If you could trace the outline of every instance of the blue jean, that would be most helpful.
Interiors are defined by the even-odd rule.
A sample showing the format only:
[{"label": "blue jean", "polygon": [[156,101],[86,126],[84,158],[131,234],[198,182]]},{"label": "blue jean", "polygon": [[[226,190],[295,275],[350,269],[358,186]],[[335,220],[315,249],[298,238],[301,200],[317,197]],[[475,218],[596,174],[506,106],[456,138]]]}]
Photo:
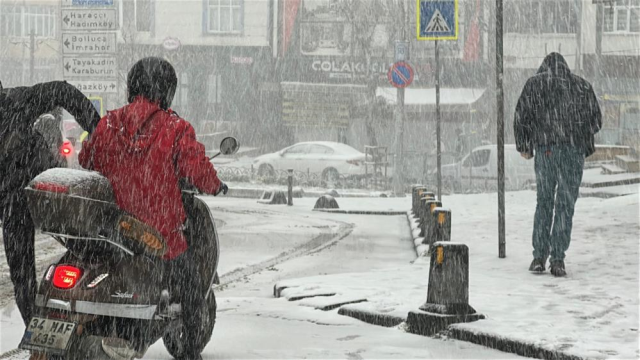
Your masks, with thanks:
[{"label": "blue jean", "polygon": [[535,155],[535,166],[537,189],[537,206],[534,221],[533,240],[533,257],[545,260],[550,256],[552,261],[564,260],[566,251],[569,247],[570,243],[574,210],[579,193],[579,189],[582,179],[584,163],[584,154],[582,149],[569,146],[556,145],[552,146],[537,147]]}]

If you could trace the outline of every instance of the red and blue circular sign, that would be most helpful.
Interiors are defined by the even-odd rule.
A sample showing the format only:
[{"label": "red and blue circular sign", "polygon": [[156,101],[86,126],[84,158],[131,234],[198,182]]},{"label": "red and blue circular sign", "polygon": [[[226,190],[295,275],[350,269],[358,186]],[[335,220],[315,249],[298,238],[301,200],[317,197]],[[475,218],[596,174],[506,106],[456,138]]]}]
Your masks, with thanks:
[{"label": "red and blue circular sign", "polygon": [[389,70],[388,75],[389,82],[396,88],[405,88],[411,84],[414,76],[414,72],[410,65],[404,62],[395,62]]}]

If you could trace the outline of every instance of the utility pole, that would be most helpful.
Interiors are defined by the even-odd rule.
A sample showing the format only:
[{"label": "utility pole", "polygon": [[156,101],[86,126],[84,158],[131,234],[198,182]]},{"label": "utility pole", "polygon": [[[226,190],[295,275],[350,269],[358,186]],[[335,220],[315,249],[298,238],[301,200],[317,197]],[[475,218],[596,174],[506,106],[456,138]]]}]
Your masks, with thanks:
[{"label": "utility pole", "polygon": [[34,81],[34,62],[35,42],[35,35],[33,30],[31,30],[30,35],[30,48],[29,46],[30,54],[30,85],[33,85]]},{"label": "utility pole", "polygon": [[440,73],[439,58],[439,54],[438,39],[435,42],[435,79],[436,101],[436,123],[437,145],[437,192],[438,200],[442,202],[442,185],[441,162],[441,128],[440,105]]},{"label": "utility pole", "polygon": [[[403,142],[404,116],[405,88],[397,88],[396,111],[396,118],[395,123],[396,127],[395,132],[395,145],[394,150],[395,154],[394,159],[393,188],[395,197],[404,197],[403,180]],[[401,23],[401,41],[406,41],[406,12],[404,6],[404,1],[399,2],[402,20]]]},{"label": "utility pole", "polygon": [[499,236],[499,258],[506,258],[505,215],[505,185],[504,162],[504,103],[503,80],[503,0],[496,0],[496,84],[497,106],[497,136],[498,170],[498,188]]},{"label": "utility pole", "polygon": [[595,88],[600,94],[602,90],[601,73],[602,75],[602,41],[603,37],[604,17],[604,6],[602,2],[598,2],[596,6],[597,6],[596,21],[596,64],[594,68],[595,84],[596,82]]}]

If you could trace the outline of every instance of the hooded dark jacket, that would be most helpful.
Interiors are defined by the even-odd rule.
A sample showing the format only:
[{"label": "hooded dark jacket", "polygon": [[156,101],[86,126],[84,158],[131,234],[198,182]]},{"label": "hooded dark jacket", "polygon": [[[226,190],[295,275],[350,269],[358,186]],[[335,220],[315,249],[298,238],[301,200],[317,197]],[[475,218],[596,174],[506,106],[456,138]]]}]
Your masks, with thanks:
[{"label": "hooded dark jacket", "polygon": [[585,157],[590,155],[595,151],[594,136],[600,129],[602,125],[602,118],[600,108],[592,86],[585,80],[578,76],[572,74],[564,58],[559,53],[551,53],[544,60],[536,75],[530,78],[525,85],[516,107],[514,122],[514,131],[517,150],[522,153],[527,153],[532,155],[535,148],[540,146],[561,145],[569,145],[583,150]]},{"label": "hooded dark jacket", "polygon": [[41,172],[58,164],[43,136],[36,131],[33,125],[40,115],[53,111],[56,107],[61,107],[68,111],[85,130],[92,132],[101,118],[92,103],[75,87],[63,81],[53,81],[32,86],[0,89],[0,205],[8,194],[25,187],[31,179]]},{"label": "hooded dark jacket", "polygon": [[186,217],[179,185],[179,179],[184,179],[205,193],[216,194],[221,183],[212,164],[206,156],[204,146],[197,141],[193,127],[171,110],[163,110],[158,105],[138,96],[133,102],[119,109],[110,112],[100,121],[96,130],[89,141],[85,142],[79,157],[79,162],[84,168],[97,171],[104,175],[111,183],[117,203],[120,208],[158,230],[166,241],[169,249],[164,258],[171,261],[187,249],[187,243],[182,230]]}]

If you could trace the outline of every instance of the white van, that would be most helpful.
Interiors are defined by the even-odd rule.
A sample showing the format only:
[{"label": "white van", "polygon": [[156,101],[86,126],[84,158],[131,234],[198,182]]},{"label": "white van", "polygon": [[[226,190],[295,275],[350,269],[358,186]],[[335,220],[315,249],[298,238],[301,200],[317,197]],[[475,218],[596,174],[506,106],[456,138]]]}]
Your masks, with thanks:
[{"label": "white van", "polygon": [[[447,187],[453,190],[469,189],[492,190],[497,189],[497,145],[485,145],[474,149],[458,163],[442,166],[442,172],[443,184]],[[514,144],[505,144],[505,190],[516,190],[527,189],[530,184],[535,184],[535,180],[534,159],[526,160],[518,153]]]}]

